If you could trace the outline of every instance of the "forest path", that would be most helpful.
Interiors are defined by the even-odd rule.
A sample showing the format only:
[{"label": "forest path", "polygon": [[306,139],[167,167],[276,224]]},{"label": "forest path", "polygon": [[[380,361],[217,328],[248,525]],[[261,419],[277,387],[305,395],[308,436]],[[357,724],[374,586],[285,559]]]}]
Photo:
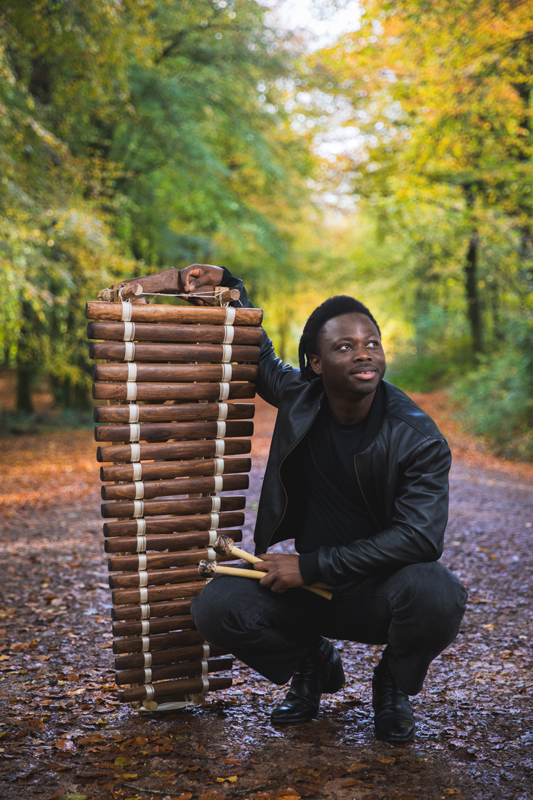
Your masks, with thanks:
[{"label": "forest path", "polygon": [[[0,662],[0,755],[2,759],[0,795],[3,799],[166,798],[188,800],[334,798],[353,800],[431,800],[454,797],[466,800],[533,799],[532,714],[531,534],[533,529],[533,465],[516,465],[490,457],[449,418],[445,393],[414,397],[433,416],[452,444],[451,511],[443,560],[469,588],[470,604],[458,639],[432,664],[424,691],[413,700],[418,732],[413,743],[397,747],[373,739],[370,693],[371,673],[382,648],[344,643],[342,654],[349,682],[341,692],[324,697],[319,719],[306,725],[274,730],[268,723],[270,707],[286,693],[240,665],[235,668],[233,688],[208,698],[202,706],[153,718],[118,705],[112,667],[107,570],[102,550],[99,485],[92,432],[83,431],[2,439],[0,459],[0,513],[2,517],[2,590]],[[245,535],[249,544],[275,411],[259,400]]]}]

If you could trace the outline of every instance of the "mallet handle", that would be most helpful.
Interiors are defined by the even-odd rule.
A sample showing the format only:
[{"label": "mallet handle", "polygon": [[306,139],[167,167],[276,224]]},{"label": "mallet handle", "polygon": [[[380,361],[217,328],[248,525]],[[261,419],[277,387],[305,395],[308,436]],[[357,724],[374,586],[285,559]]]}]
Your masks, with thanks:
[{"label": "mallet handle", "polygon": [[[249,563],[253,564],[258,562],[262,562],[263,560],[237,547],[233,546],[231,552],[234,555],[241,558]],[[331,592],[327,591],[328,588],[326,584],[317,583],[311,584],[313,585],[303,587],[329,599],[333,598]],[[315,590],[317,590],[324,590],[321,592]]]},{"label": "mallet handle", "polygon": [[[217,564],[216,569],[217,574],[224,574],[239,577],[246,577],[260,579],[269,573],[253,570],[245,570],[229,567],[222,567]],[[332,598],[332,593],[322,589],[311,586],[302,587],[326,599],[331,600]],[[262,560],[248,554],[245,554],[250,558],[254,558],[256,562]],[[233,552],[237,549],[238,550],[240,548],[232,548]]]}]

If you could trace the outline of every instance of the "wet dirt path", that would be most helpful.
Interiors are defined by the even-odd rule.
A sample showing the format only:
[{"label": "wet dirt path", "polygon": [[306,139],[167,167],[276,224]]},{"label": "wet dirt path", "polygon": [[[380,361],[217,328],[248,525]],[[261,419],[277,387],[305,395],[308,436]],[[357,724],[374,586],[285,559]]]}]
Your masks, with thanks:
[{"label": "wet dirt path", "polygon": [[[416,399],[436,417],[454,449],[450,521],[443,561],[459,575],[471,593],[469,608],[458,640],[432,664],[424,691],[413,700],[418,729],[414,743],[398,747],[374,740],[370,701],[370,675],[382,649],[344,643],[342,652],[348,681],[342,692],[324,698],[319,718],[310,724],[277,730],[268,724],[270,707],[286,693],[237,664],[232,689],[208,697],[204,705],[162,716],[144,716],[118,703],[112,667],[107,570],[102,550],[99,486],[91,432],[19,437],[0,441],[1,584],[0,631],[0,796],[4,799],[81,800],[85,798],[215,800],[227,798],[342,798],[357,800],[430,800],[448,798],[525,800],[533,797],[532,608],[533,467],[508,464],[487,456],[448,418],[442,393]],[[249,544],[275,410],[259,402],[246,532]]]}]

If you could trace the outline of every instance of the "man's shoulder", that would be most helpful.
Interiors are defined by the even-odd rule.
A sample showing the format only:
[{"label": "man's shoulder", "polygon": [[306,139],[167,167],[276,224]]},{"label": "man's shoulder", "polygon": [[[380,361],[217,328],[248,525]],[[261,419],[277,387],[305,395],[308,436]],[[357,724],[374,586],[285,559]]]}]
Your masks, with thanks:
[{"label": "man's shoulder", "polygon": [[395,420],[400,421],[414,429],[425,438],[437,438],[442,439],[444,438],[433,419],[425,412],[406,394],[400,389],[387,381],[383,381],[386,395],[386,417]]}]

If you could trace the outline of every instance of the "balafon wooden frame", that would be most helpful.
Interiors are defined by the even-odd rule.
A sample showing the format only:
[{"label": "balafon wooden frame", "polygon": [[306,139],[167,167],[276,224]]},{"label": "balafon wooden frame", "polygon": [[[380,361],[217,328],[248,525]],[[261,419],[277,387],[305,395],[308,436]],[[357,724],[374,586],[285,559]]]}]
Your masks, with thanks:
[{"label": "balafon wooden frame", "polygon": [[206,585],[197,568],[200,560],[233,561],[236,556],[215,554],[213,546],[222,532],[241,542],[245,496],[225,493],[247,489],[255,406],[250,402],[233,402],[254,399],[263,311],[232,307],[227,304],[238,299],[238,291],[208,286],[201,300],[220,307],[159,305],[137,302],[144,294],[182,294],[176,269],[154,276],[125,282],[99,293],[100,301],[86,303],[91,358],[99,361],[93,367],[93,397],[108,402],[94,409],[97,460],[101,462],[103,534],[110,574],[116,681],[123,688],[119,699],[148,711],[177,709],[198,701],[206,692],[229,687],[233,679],[215,675],[230,670],[233,662],[222,649],[208,645],[196,629],[190,612],[191,599]]}]

